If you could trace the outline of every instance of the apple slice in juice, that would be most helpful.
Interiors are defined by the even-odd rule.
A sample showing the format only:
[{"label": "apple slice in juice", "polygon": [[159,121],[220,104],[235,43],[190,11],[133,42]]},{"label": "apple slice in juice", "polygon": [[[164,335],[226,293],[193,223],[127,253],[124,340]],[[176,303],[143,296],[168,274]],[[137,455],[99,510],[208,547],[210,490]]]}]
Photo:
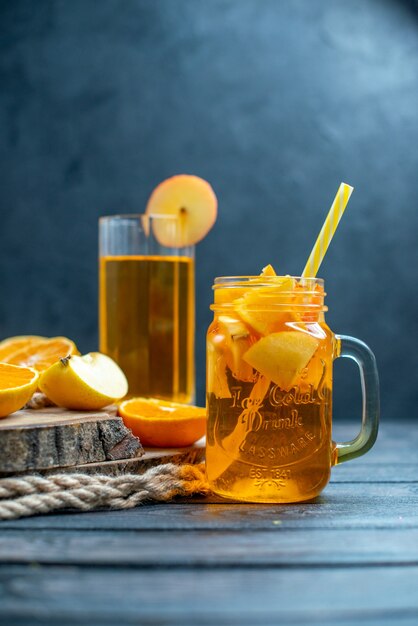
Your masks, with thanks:
[{"label": "apple slice in juice", "polygon": [[251,335],[249,330],[245,324],[240,320],[226,315],[219,316],[219,322],[222,328],[222,331],[226,338],[225,353],[225,359],[227,366],[231,371],[234,378],[244,382],[250,382],[254,380],[254,375],[253,368],[243,360],[243,356],[253,344],[255,340]]},{"label": "apple slice in juice", "polygon": [[274,333],[262,338],[250,348],[242,358],[261,374],[275,383],[283,390],[288,391],[295,383],[302,370],[306,367],[320,344],[318,339],[304,332],[289,331]]},{"label": "apple slice in juice", "polygon": [[226,344],[226,337],[216,330],[216,332],[209,332],[207,340],[207,393],[213,393],[218,398],[232,398],[231,393],[229,389],[226,371],[227,366],[225,358]]}]

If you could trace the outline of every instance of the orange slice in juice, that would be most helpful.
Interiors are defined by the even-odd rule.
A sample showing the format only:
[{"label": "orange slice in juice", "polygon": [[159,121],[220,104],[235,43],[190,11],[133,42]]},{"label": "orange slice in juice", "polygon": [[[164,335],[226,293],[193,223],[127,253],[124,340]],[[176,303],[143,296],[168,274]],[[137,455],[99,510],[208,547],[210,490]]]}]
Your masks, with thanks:
[{"label": "orange slice in juice", "polygon": [[306,309],[299,307],[300,315],[300,321],[305,322],[313,322],[318,320],[319,313],[323,304],[324,292],[323,286],[318,284],[314,286],[314,294],[305,294],[303,286],[297,283],[293,300],[296,305],[303,305]]},{"label": "orange slice in juice", "polygon": [[245,287],[216,287],[214,290],[214,304],[228,304],[233,303],[239,298],[240,298],[246,294],[247,290]]},{"label": "orange slice in juice", "polygon": [[204,408],[156,399],[149,399],[138,397],[120,403],[118,412],[125,424],[140,440],[143,445],[153,447],[183,447],[191,445],[206,433],[206,409]]},{"label": "orange slice in juice", "polygon": [[288,391],[293,385],[298,376],[307,365],[318,348],[319,340],[304,332],[283,331],[283,332],[274,333],[262,338],[249,349],[242,358],[264,376],[278,385],[281,389]]},{"label": "orange slice in juice", "polygon": [[216,221],[217,213],[217,198],[210,184],[201,178],[191,175],[178,175],[165,180],[157,186],[150,196],[146,209],[146,214],[150,216],[173,216],[179,218],[179,228],[174,227],[170,220],[153,220],[153,232],[160,244],[169,247],[181,247],[193,245],[205,237]]},{"label": "orange slice in juice", "polygon": [[294,279],[291,277],[278,277],[272,286],[251,287],[243,297],[235,301],[235,308],[241,319],[251,326],[256,332],[262,335],[267,335],[275,331],[279,330],[285,321],[290,321],[295,318],[289,310],[289,307],[279,305],[289,304],[289,297],[288,292],[293,291],[294,287]]},{"label": "orange slice in juice", "polygon": [[[215,304],[221,304],[234,303],[238,299],[243,297],[248,292],[248,288],[244,286],[230,286],[224,287],[220,286],[216,286],[214,290],[214,300]],[[248,282],[251,286],[253,288],[254,283],[261,283],[263,277],[269,277],[276,276],[276,272],[270,264],[264,267],[259,277],[253,277]]]},{"label": "orange slice in juice", "polygon": [[270,264],[269,264],[263,268],[261,273],[260,276],[277,276],[277,275],[272,265]]}]

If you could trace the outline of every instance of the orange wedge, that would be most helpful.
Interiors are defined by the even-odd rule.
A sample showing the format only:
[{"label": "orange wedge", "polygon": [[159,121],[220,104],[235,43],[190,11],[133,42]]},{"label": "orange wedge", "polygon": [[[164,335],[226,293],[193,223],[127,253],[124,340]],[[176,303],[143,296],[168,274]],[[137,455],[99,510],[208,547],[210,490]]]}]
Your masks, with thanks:
[{"label": "orange wedge", "polygon": [[261,274],[260,272],[260,276],[277,276],[277,274],[272,265],[270,264],[269,264],[263,268]]},{"label": "orange wedge", "polygon": [[65,337],[55,337],[53,338],[41,340],[28,345],[15,352],[4,359],[5,362],[17,365],[32,367],[39,371],[43,371],[60,359],[72,355],[79,353],[73,341]]},{"label": "orange wedge", "polygon": [[[234,303],[234,301],[240,299],[247,293],[248,289],[244,286],[240,287],[236,287],[216,285],[214,292],[214,300],[215,304],[225,304]],[[277,276],[277,275],[271,263],[262,269],[259,277],[254,277],[248,281],[251,286],[255,283],[259,283],[263,284],[262,277],[268,277]]]},{"label": "orange wedge", "polygon": [[227,304],[234,303],[238,299],[243,297],[248,290],[244,287],[239,288],[235,287],[234,288],[228,287],[216,287],[214,290],[214,300],[215,304]]},{"label": "orange wedge", "polygon": [[18,366],[4,363],[0,363],[0,417],[4,417],[22,408],[31,397],[36,390],[39,374],[35,369]]},{"label": "orange wedge", "polygon": [[0,362],[5,360],[14,353],[18,351],[45,339],[45,337],[29,335],[30,336],[26,336],[16,336],[7,338],[0,342]]},{"label": "orange wedge", "polygon": [[290,276],[280,277],[270,286],[253,287],[241,298],[235,302],[235,309],[242,320],[248,324],[258,333],[262,335],[267,335],[280,329],[286,321],[290,321],[295,318],[292,313],[287,311],[283,305],[287,303],[289,299],[289,292],[294,291],[294,280]]},{"label": "orange wedge", "polygon": [[126,426],[131,429],[134,434],[139,437],[141,442],[144,446],[157,447],[183,447],[191,445],[205,434],[206,426],[206,409],[194,406],[160,400],[137,397],[120,403],[118,411]]}]

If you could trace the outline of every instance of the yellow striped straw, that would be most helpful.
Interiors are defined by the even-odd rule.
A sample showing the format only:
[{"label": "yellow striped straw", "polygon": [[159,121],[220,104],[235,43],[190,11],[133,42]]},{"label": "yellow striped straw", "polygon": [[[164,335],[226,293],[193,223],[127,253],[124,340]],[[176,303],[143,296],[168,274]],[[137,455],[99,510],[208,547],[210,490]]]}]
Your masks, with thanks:
[{"label": "yellow striped straw", "polygon": [[323,225],[301,276],[306,277],[315,277],[324,258],[328,248],[353,191],[353,187],[345,183],[341,183],[334,200]]}]

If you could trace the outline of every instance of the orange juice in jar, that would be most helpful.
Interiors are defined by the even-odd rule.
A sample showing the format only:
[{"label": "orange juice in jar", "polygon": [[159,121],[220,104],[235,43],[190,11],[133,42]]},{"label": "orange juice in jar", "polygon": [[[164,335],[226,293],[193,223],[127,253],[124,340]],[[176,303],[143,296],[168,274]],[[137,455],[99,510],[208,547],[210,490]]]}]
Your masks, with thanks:
[{"label": "orange juice in jar", "polygon": [[[213,491],[225,497],[252,502],[294,502],[315,498],[328,483],[332,465],[363,454],[373,445],[377,432],[378,402],[378,381],[374,357],[365,344],[353,338],[334,335],[325,322],[324,285],[322,279],[275,276],[273,269],[258,277],[229,277],[215,279],[214,319],[207,334],[207,395],[208,413],[206,463],[207,478]],[[363,423],[361,432],[351,443],[337,444],[332,441],[332,361],[339,356],[346,356],[356,359],[364,382]]]}]

